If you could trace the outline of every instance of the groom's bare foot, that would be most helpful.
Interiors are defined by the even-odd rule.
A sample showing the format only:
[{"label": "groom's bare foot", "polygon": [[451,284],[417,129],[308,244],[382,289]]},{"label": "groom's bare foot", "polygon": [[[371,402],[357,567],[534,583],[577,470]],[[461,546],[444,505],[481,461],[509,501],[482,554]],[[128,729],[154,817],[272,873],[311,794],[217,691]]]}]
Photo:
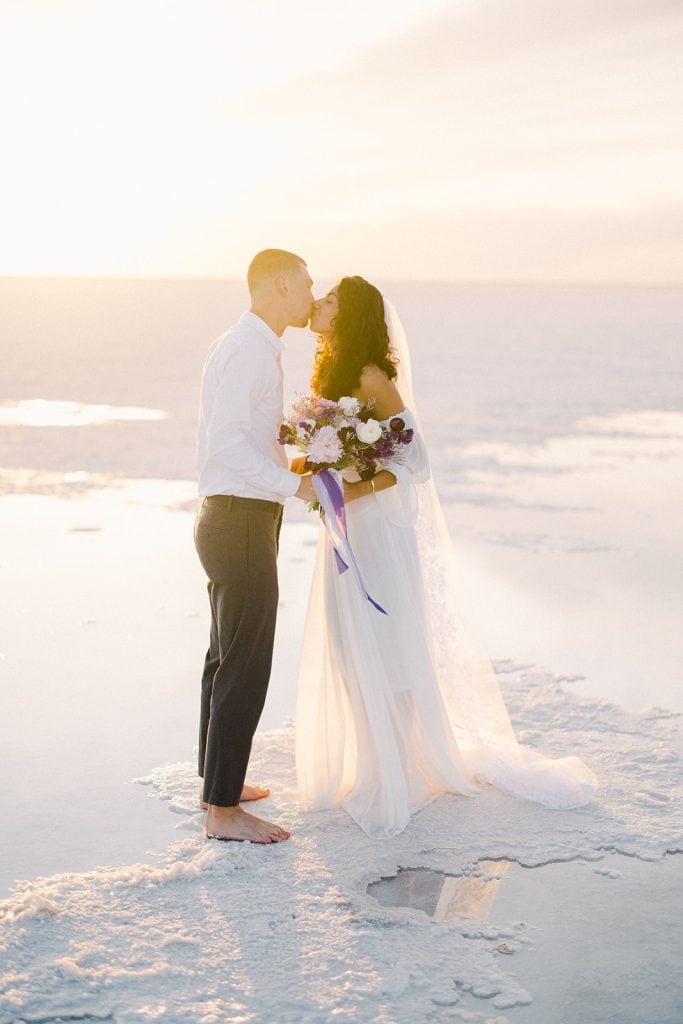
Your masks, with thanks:
[{"label": "groom's bare foot", "polygon": [[[255,786],[244,784],[240,798],[240,802],[247,802],[262,799],[270,795],[270,790]],[[202,809],[207,810],[210,805],[203,800],[203,789],[200,787],[199,796],[199,804]]]},{"label": "groom's bare foot", "polygon": [[220,807],[213,805],[209,805],[206,819],[205,830],[207,837],[225,841],[246,841],[255,843],[266,844],[283,841],[290,837],[290,833],[286,830],[275,824],[245,811],[238,805],[234,807]]}]

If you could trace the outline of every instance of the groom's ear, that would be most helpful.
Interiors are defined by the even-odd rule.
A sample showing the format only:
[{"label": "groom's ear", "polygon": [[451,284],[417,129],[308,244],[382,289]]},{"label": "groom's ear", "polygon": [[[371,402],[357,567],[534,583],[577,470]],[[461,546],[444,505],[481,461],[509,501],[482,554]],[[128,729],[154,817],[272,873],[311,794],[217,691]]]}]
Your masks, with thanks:
[{"label": "groom's ear", "polygon": [[277,294],[282,298],[283,298],[287,295],[289,290],[286,275],[282,274],[276,276],[273,280],[274,287]]}]

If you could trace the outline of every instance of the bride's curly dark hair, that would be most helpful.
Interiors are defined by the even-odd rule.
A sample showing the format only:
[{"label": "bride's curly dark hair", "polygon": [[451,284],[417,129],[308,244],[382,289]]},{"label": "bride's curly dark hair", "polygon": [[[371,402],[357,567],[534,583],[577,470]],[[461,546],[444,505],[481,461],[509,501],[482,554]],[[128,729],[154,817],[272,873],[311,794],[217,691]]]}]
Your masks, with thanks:
[{"label": "bride's curly dark hair", "polygon": [[384,371],[392,381],[397,377],[396,365],[391,356],[382,295],[378,289],[360,276],[343,277],[337,286],[338,312],[333,321],[335,344],[330,346],[323,336],[319,336],[311,382],[312,391],[321,397],[336,401],[344,395],[349,395],[358,387],[364,366],[375,365]]}]

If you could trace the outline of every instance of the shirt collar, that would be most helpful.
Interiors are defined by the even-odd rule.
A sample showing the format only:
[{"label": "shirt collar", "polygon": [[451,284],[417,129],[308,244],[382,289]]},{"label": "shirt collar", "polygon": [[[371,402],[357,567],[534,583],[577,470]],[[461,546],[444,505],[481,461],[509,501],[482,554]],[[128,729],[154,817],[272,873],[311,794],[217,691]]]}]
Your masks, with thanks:
[{"label": "shirt collar", "polygon": [[277,354],[284,350],[284,343],[262,318],[250,310],[246,310],[242,315],[239,322],[247,325],[258,331],[269,343]]}]

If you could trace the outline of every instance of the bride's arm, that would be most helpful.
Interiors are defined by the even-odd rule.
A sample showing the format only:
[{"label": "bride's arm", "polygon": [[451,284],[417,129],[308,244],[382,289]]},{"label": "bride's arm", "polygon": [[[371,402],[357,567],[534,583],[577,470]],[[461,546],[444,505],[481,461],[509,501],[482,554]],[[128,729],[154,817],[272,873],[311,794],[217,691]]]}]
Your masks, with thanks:
[{"label": "bride's arm", "polygon": [[370,480],[363,480],[351,482],[344,480],[344,499],[345,503],[367,496],[371,494],[395,485],[396,481],[396,477],[390,470],[382,469]]}]

